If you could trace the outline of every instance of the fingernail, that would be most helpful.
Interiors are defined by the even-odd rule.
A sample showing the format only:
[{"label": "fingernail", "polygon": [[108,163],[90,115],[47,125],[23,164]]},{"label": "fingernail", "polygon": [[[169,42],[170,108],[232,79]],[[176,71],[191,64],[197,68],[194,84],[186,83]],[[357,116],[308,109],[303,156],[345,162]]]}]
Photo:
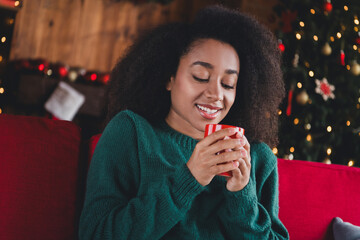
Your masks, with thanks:
[{"label": "fingernail", "polygon": [[234,166],[237,167],[239,166],[239,162],[238,161],[234,161]]}]

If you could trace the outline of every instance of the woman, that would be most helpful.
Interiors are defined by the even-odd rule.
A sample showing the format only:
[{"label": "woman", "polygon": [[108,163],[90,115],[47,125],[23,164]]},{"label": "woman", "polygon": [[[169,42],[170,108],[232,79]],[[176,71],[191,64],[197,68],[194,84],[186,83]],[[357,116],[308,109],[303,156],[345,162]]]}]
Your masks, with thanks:
[{"label": "woman", "polygon": [[[170,24],[159,27],[138,40],[131,48],[125,58],[116,65],[111,75],[108,115],[109,121],[98,143],[89,169],[85,202],[80,223],[80,239],[288,239],[288,233],[278,217],[278,179],[276,159],[269,146],[277,144],[277,108],[284,95],[284,89],[280,67],[280,55],[273,35],[252,18],[241,13],[217,6],[202,9],[192,24]],[[205,124],[221,123],[244,127],[247,137],[235,132],[232,128],[218,131],[204,138]],[[216,176],[230,170],[232,177]],[[216,155],[225,149],[233,150]],[[235,134],[235,139],[225,138]]]}]

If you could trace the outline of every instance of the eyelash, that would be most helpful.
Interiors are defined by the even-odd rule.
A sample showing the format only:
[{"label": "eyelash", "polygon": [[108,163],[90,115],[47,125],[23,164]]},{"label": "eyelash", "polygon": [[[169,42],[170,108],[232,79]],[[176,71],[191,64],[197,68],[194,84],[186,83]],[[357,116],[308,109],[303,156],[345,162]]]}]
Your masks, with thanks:
[{"label": "eyelash", "polygon": [[[200,82],[207,82],[210,80],[208,79],[204,79],[198,78],[194,76],[193,77],[194,79]],[[234,89],[234,86],[230,86],[222,83],[222,86],[226,89]]]}]

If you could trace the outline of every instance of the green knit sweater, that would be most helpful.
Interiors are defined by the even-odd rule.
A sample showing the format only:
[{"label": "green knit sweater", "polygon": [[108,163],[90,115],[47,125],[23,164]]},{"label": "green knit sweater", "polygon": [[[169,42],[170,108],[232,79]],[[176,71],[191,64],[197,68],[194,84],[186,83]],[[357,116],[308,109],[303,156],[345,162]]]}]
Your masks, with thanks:
[{"label": "green knit sweater", "polygon": [[224,177],[216,176],[208,186],[203,187],[194,178],[186,165],[198,141],[174,130],[163,121],[155,126],[151,125],[142,117],[128,110],[121,112],[113,118],[104,131],[98,143],[89,168],[85,201],[81,217],[79,233],[81,239],[133,239],[137,240],[144,239],[150,240],[159,239],[266,239],[288,239],[288,233],[278,217],[278,178],[276,158],[269,147],[263,143],[251,143],[251,149],[252,167],[250,181],[244,189],[238,192],[229,192],[226,188],[226,181]]}]

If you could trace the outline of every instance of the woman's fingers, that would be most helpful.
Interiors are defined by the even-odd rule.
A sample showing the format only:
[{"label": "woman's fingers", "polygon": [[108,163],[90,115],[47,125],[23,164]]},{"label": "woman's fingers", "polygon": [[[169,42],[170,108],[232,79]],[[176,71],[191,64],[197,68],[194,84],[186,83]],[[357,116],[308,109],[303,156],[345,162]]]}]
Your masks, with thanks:
[{"label": "woman's fingers", "polygon": [[208,164],[210,165],[214,165],[223,164],[232,161],[238,160],[244,156],[244,152],[246,156],[246,151],[243,149],[241,149],[245,151],[241,151],[239,150],[237,151],[226,151],[219,154],[210,156],[208,159]]},{"label": "woman's fingers", "polygon": [[220,140],[223,140],[225,137],[230,136],[231,136],[237,133],[237,129],[235,128],[225,128],[227,129],[222,129],[215,132],[211,134],[204,138],[201,142],[202,145],[209,146],[215,143]]},{"label": "woman's fingers", "polygon": [[217,175],[221,173],[232,171],[238,169],[239,166],[239,162],[237,161],[231,161],[229,162],[223,164],[215,165],[214,165],[210,168],[211,172],[215,175]]},{"label": "woman's fingers", "polygon": [[223,151],[230,150],[235,150],[240,149],[243,145],[244,143],[242,139],[238,139],[228,138],[224,140],[219,140],[219,141],[211,145],[207,150],[209,154],[215,154],[219,153]]}]

